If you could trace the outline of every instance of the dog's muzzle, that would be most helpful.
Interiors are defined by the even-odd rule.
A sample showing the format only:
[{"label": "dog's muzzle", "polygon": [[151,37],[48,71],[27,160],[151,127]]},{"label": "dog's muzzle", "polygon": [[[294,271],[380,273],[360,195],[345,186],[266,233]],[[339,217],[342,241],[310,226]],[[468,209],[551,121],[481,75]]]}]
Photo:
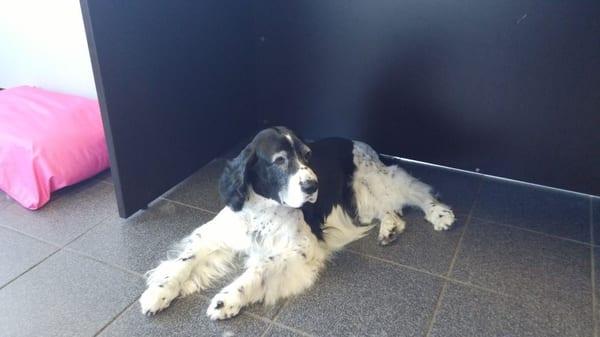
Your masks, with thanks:
[{"label": "dog's muzzle", "polygon": [[316,180],[311,179],[300,183],[302,192],[307,196],[305,201],[312,203],[316,202],[317,198],[318,186],[318,181]]}]

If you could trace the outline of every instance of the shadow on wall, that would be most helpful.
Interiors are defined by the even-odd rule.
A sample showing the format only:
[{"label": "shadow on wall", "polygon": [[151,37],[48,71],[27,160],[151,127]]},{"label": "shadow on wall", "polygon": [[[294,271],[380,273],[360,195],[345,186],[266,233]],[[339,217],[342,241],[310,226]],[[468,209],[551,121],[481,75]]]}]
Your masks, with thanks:
[{"label": "shadow on wall", "polygon": [[[389,51],[386,57],[387,63],[378,71],[376,79],[371,87],[366,89],[364,111],[359,122],[361,128],[357,137],[366,139],[381,152],[421,160],[434,159],[438,162],[459,156],[467,159],[475,146],[486,146],[478,140],[485,138],[477,134],[483,130],[471,129],[466,131],[464,121],[457,118],[460,114],[457,107],[444,101],[439,82],[435,81],[444,74],[444,46],[436,43],[432,40],[415,40],[408,44],[412,48],[403,48]],[[427,154],[427,158],[423,158],[423,154]]]}]

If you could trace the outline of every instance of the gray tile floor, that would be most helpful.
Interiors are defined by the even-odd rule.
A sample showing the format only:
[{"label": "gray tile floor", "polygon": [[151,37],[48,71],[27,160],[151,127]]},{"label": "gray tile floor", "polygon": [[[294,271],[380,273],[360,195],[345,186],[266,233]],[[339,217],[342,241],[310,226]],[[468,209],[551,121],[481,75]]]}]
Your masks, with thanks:
[{"label": "gray tile floor", "polygon": [[508,336],[599,336],[594,326],[600,317],[595,307],[599,293],[595,283],[600,277],[600,252],[594,244],[600,242],[600,199],[406,162],[402,164],[409,172],[434,186],[443,200],[454,207],[458,220],[453,229],[443,233],[434,232],[417,211],[406,212],[407,229],[391,247],[378,247],[374,234],[349,246],[332,261],[316,285],[306,293],[272,307],[257,305],[247,309],[237,318],[224,322],[210,322],[204,314],[209,299],[216,289],[175,301],[169,309],[151,318],[140,314],[137,300],[144,287],[143,273],[163,258],[170,245],[213,216],[222,206],[216,192],[216,180],[223,166],[223,160],[217,160],[203,168],[141,212],[126,220],[118,218],[110,175],[106,173],[56,194],[52,202],[37,212],[26,211],[0,193],[0,336],[414,336],[467,337]]}]

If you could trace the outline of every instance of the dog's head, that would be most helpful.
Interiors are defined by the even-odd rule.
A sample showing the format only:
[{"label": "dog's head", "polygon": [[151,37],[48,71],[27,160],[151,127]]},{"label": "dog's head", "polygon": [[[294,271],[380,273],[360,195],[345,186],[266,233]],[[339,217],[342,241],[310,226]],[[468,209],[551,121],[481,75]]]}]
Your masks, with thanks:
[{"label": "dog's head", "polygon": [[257,194],[293,208],[299,208],[306,202],[314,203],[317,199],[318,183],[315,173],[307,166],[311,153],[310,148],[305,144],[290,130],[284,127],[274,127],[259,132],[237,157],[227,163],[219,183],[219,192],[224,202],[235,211],[241,210],[248,196],[250,185]]}]

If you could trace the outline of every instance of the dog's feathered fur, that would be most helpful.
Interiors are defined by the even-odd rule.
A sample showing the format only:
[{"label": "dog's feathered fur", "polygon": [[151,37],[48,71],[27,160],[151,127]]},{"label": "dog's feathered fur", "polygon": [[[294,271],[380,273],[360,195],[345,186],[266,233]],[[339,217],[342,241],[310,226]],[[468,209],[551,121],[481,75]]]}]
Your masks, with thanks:
[{"label": "dog's feathered fur", "polygon": [[454,221],[454,215],[448,206],[439,203],[431,193],[430,187],[414,178],[396,165],[384,165],[375,151],[364,143],[338,138],[321,140],[307,146],[284,126],[262,130],[238,156],[227,164],[219,183],[220,194],[227,206],[210,221],[196,229],[193,233],[182,241],[179,254],[176,258],[162,262],[158,267],[148,272],[148,288],[139,300],[144,314],[153,314],[167,307],[174,298],[187,295],[209,287],[213,281],[227,273],[236,254],[246,255],[245,271],[212,299],[206,314],[212,319],[224,319],[237,315],[242,307],[257,302],[271,304],[282,298],[298,294],[313,285],[331,253],[362,237],[375,225],[379,225],[379,242],[387,246],[404,228],[405,224],[401,217],[402,207],[410,205],[422,209],[426,219],[438,230],[448,229]]}]

